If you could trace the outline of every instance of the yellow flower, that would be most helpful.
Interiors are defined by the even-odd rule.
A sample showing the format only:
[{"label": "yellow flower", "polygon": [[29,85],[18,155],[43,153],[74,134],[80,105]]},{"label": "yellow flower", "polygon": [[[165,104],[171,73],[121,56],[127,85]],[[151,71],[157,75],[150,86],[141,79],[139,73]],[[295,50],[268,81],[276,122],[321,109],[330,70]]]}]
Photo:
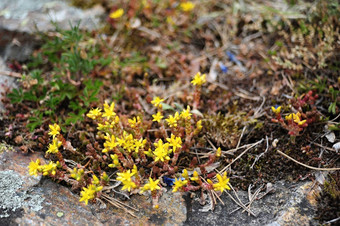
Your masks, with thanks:
[{"label": "yellow flower", "polygon": [[136,165],[134,165],[132,171],[133,175],[137,175],[138,174],[138,170]]},{"label": "yellow flower", "polygon": [[180,115],[180,117],[184,119],[189,120],[191,119],[191,115],[192,115],[190,112],[190,106],[187,106],[187,109],[182,111]]},{"label": "yellow flower", "polygon": [[189,177],[188,174],[187,169],[184,169],[182,175],[183,177],[187,179]]},{"label": "yellow flower", "polygon": [[39,175],[36,173],[40,172],[41,168],[40,161],[40,159],[37,159],[36,162],[32,161],[30,163],[28,167],[29,169],[29,175],[34,176],[32,175],[37,176]]},{"label": "yellow flower", "polygon": [[199,120],[196,124],[197,129],[200,130],[203,128],[202,124],[202,120]]},{"label": "yellow flower", "polygon": [[153,119],[152,121],[157,121],[159,124],[160,122],[163,117],[164,116],[160,113],[162,112],[157,112],[157,114],[152,115]]},{"label": "yellow flower", "polygon": [[86,206],[88,203],[88,201],[94,199],[96,197],[96,193],[102,190],[103,187],[101,186],[96,186],[92,184],[91,184],[87,187],[89,188],[84,187],[83,190],[80,195],[81,197],[79,201],[82,202],[82,201],[85,202]]},{"label": "yellow flower", "polygon": [[71,172],[70,176],[78,181],[80,181],[84,173],[84,169],[80,169],[74,168],[74,169],[69,172]]},{"label": "yellow flower", "polygon": [[174,25],[175,23],[172,17],[168,16],[166,19],[166,22],[171,25]]},{"label": "yellow flower", "polygon": [[221,148],[219,147],[216,151],[216,157],[220,157],[222,152],[221,153]]},{"label": "yellow flower", "polygon": [[79,201],[81,202],[83,201],[87,205],[89,200],[91,200],[95,198],[95,194],[96,192],[93,187],[94,186],[89,186],[88,188],[84,187],[83,190],[82,192],[81,190],[80,197],[81,197]]},{"label": "yellow flower", "polygon": [[43,173],[44,176],[48,175],[52,174],[50,175],[55,175],[56,173],[57,167],[59,163],[60,162],[55,163],[51,161],[52,162],[47,163],[49,164],[43,165],[41,166]]},{"label": "yellow flower", "polygon": [[131,177],[135,174],[133,173],[132,173],[130,169],[122,173],[117,173],[118,177],[116,179],[119,181],[123,182],[127,181],[131,181]]},{"label": "yellow flower", "polygon": [[177,111],[174,116],[170,115],[169,115],[168,119],[165,120],[168,122],[169,127],[177,127],[177,122],[179,118],[179,115]]},{"label": "yellow flower", "polygon": [[223,177],[219,174],[217,174],[218,183],[214,184],[213,185],[215,191],[220,190],[222,193],[225,189],[230,190],[230,187],[228,186],[229,178],[227,178],[226,172],[224,172]]},{"label": "yellow flower", "polygon": [[178,190],[179,189],[187,184],[188,182],[187,180],[183,180],[183,181],[180,179],[175,178],[175,182],[174,183],[172,192],[177,192]]},{"label": "yellow flower", "polygon": [[110,13],[109,17],[113,19],[115,19],[119,18],[124,14],[124,10],[121,8],[120,8],[115,11],[111,13]]},{"label": "yellow flower", "polygon": [[114,107],[115,105],[113,101],[110,106],[106,103],[104,103],[104,114],[103,112],[102,117],[106,117],[108,121],[111,117],[112,118],[116,116],[116,113],[114,111]]},{"label": "yellow flower", "polygon": [[155,96],[151,102],[155,107],[162,108],[162,104],[161,103],[165,100],[163,99],[162,99],[156,96],[156,98]]},{"label": "yellow flower", "polygon": [[58,124],[54,123],[54,125],[49,125],[50,131],[48,134],[54,138],[56,137],[54,136],[61,134],[59,133],[60,131],[60,126]]},{"label": "yellow flower", "polygon": [[201,75],[201,74],[199,71],[195,76],[193,80],[190,82],[195,86],[199,86],[199,87],[203,85],[205,82],[206,84],[206,74]]},{"label": "yellow flower", "polygon": [[160,161],[165,162],[163,161],[170,160],[170,157],[168,156],[169,148],[169,144],[167,143],[163,144],[163,142],[160,138],[158,141],[158,143],[154,143],[156,147],[155,151],[153,153],[155,156],[155,162]]},{"label": "yellow flower", "polygon": [[128,190],[130,193],[132,187],[132,189],[133,189],[137,187],[137,186],[134,182],[130,181],[124,181],[123,184],[122,190]]},{"label": "yellow flower", "polygon": [[139,151],[139,149],[145,148],[144,147],[147,141],[145,138],[144,141],[141,137],[139,140],[135,139],[134,140],[134,144],[133,146],[136,153],[140,152]]},{"label": "yellow flower", "polygon": [[91,109],[87,115],[87,117],[88,117],[94,120],[96,119],[102,115],[101,110],[102,109],[96,108],[95,109]]},{"label": "yellow flower", "polygon": [[290,114],[284,118],[289,121],[290,120],[292,120],[293,116],[293,114]]},{"label": "yellow flower", "polygon": [[303,121],[299,121],[298,124],[299,125],[301,126],[305,124],[306,122],[306,120],[301,120]]},{"label": "yellow flower", "polygon": [[272,106],[271,108],[272,110],[276,115],[280,113],[281,109],[281,106],[276,107]]},{"label": "yellow flower", "polygon": [[185,2],[180,3],[180,7],[184,12],[188,12],[192,10],[193,10],[193,9],[195,6],[195,4],[189,1]]},{"label": "yellow flower", "polygon": [[181,143],[182,145],[182,141],[180,137],[176,137],[175,135],[171,134],[171,138],[169,138],[165,139],[169,142],[169,145],[173,147],[173,151],[175,152],[177,148],[181,148],[182,147]]},{"label": "yellow flower", "polygon": [[144,155],[145,154],[149,157],[153,157],[154,156],[152,151],[149,147],[148,151],[144,151]]},{"label": "yellow flower", "polygon": [[190,178],[190,180],[195,181],[199,181],[199,176],[197,171],[194,171],[193,173],[193,177]]},{"label": "yellow flower", "polygon": [[150,190],[151,192],[155,190],[159,190],[161,188],[158,186],[159,180],[160,179],[158,179],[154,181],[153,180],[150,176],[149,181],[149,183],[145,184],[142,189],[141,192],[142,193],[147,190]]},{"label": "yellow flower", "polygon": [[306,120],[302,120],[301,122],[301,113],[299,112],[295,114],[293,114],[293,116],[294,122],[298,124],[298,125],[302,125],[306,123]]},{"label": "yellow flower", "polygon": [[116,154],[112,155],[112,153],[110,156],[113,161],[113,163],[108,165],[111,169],[112,168],[119,166],[120,162],[119,164],[118,155]]},{"label": "yellow flower", "polygon": [[133,182],[131,177],[135,174],[135,169],[133,169],[132,173],[131,170],[127,170],[126,172],[121,173],[117,173],[118,177],[116,178],[117,180],[122,182],[123,184],[122,190],[128,190],[130,193],[131,189],[131,188],[135,188],[137,187],[135,183]]},{"label": "yellow flower", "polygon": [[49,146],[47,152],[48,153],[50,153],[55,154],[59,152],[58,148],[60,147],[62,143],[59,141],[57,140],[59,139],[53,139],[52,144],[49,144]]},{"label": "yellow flower", "polygon": [[[106,140],[104,144],[104,149],[102,151],[103,153],[107,153],[109,150],[113,150],[118,144],[115,140],[116,140],[114,135],[111,135],[111,137],[107,134],[108,135],[104,137]],[[106,139],[107,138],[109,139]]]},{"label": "yellow flower", "polygon": [[97,185],[99,185],[100,181],[98,177],[95,175],[93,175],[92,178],[92,184]]},{"label": "yellow flower", "polygon": [[103,172],[101,176],[101,180],[102,180],[108,183],[110,179],[106,172]]},{"label": "yellow flower", "polygon": [[139,116],[136,116],[138,117],[134,117],[133,119],[128,119],[128,121],[130,125],[131,128],[136,128],[139,123],[140,125],[141,121],[141,120]]}]

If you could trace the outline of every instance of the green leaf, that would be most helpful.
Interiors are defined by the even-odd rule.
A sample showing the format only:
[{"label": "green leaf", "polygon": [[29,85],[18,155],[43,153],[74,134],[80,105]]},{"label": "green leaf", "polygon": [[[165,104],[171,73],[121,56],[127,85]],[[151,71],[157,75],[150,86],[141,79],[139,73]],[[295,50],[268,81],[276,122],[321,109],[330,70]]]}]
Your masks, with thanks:
[{"label": "green leaf", "polygon": [[162,104],[162,108],[164,111],[167,110],[171,110],[175,111],[175,109],[171,106],[167,104],[163,103]]},{"label": "green leaf", "polygon": [[11,103],[19,103],[23,101],[23,93],[21,88],[17,89],[13,89],[12,92],[7,95],[8,98],[10,99]]}]

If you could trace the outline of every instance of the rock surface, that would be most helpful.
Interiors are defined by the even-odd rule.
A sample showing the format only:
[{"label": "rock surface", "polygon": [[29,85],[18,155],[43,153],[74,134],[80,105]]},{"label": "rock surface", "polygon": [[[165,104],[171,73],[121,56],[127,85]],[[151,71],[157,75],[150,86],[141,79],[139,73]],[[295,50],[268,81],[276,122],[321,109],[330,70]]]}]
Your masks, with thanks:
[{"label": "rock surface", "polygon": [[[204,207],[200,206],[198,201],[192,201],[187,198],[188,213],[185,225],[268,225],[272,226],[283,225],[319,225],[313,218],[315,211],[315,196],[311,195],[318,191],[318,187],[311,189],[312,182],[301,182],[296,184],[292,184],[280,181],[273,185],[269,184],[272,189],[273,190],[262,198],[253,202],[250,210],[256,215],[252,216],[245,212],[228,196],[224,194],[221,198],[225,205],[218,204],[213,212],[206,212]],[[238,191],[237,194],[244,205],[249,201],[248,193],[244,191]],[[262,191],[257,197],[264,195]],[[235,197],[232,191],[228,192]],[[253,194],[255,189],[251,190]]]},{"label": "rock surface", "polygon": [[93,204],[86,205],[79,202],[79,196],[71,192],[69,188],[56,183],[47,178],[29,176],[27,167],[30,161],[34,161],[38,158],[43,159],[40,153],[35,153],[26,155],[19,152],[8,151],[0,154],[0,195],[5,198],[0,200],[0,225],[38,225],[42,224],[53,225],[110,225],[115,224],[119,225],[123,224],[128,225],[144,224],[165,225],[179,225],[186,220],[186,209],[184,200],[180,194],[172,194],[166,191],[159,201],[159,209],[153,209],[149,196],[135,195],[126,203],[139,211],[133,212],[137,217],[132,216],[125,212],[109,205],[104,208],[100,208],[99,205]]},{"label": "rock surface", "polygon": [[0,56],[3,56],[5,60],[12,59],[20,61],[26,60],[32,51],[37,42],[33,34],[36,32],[44,32],[55,29],[55,27],[51,22],[56,23],[61,29],[69,29],[71,24],[73,27],[79,23],[80,28],[90,30],[97,29],[100,25],[100,16],[104,16],[104,10],[101,6],[97,6],[91,9],[83,10],[70,6],[68,1],[58,0],[59,1],[45,0],[0,0]]},{"label": "rock surface", "polygon": [[[137,210],[134,217],[123,211],[109,205],[102,207],[98,204],[85,205],[79,202],[79,196],[71,192],[69,188],[56,183],[47,178],[29,176],[27,167],[30,161],[43,158],[40,153],[23,154],[19,152],[10,151],[0,154],[0,195],[5,198],[0,201],[0,225],[36,225],[43,224],[54,225],[58,224],[67,225],[110,225],[115,224],[134,225],[138,224],[157,225],[276,225],[318,225],[314,218],[315,197],[314,193],[318,191],[318,186],[312,187],[312,182],[301,182],[294,184],[283,182],[278,182],[273,185],[268,184],[267,188],[272,190],[261,199],[253,201],[251,209],[255,216],[250,216],[237,206],[226,193],[221,196],[224,206],[219,202],[214,211],[210,211],[209,198],[207,198],[207,205],[201,206],[197,198],[189,198],[190,194],[172,194],[170,190],[164,193],[159,202],[159,209],[153,209],[149,196],[134,195],[131,200],[124,202]],[[243,203],[248,203],[248,192],[238,190],[237,194]],[[265,192],[260,192],[258,197],[262,196]],[[251,189],[253,194],[256,189]],[[234,196],[233,192],[228,192]]]}]

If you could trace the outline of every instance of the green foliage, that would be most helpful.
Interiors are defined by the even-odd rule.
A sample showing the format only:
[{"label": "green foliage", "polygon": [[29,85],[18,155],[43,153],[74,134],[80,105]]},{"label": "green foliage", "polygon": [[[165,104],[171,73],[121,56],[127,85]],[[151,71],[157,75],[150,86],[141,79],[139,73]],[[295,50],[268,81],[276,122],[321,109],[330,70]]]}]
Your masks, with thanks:
[{"label": "green foliage", "polygon": [[[57,35],[51,40],[44,36],[46,43],[42,46],[40,51],[27,66],[31,71],[28,75],[23,77],[22,83],[30,84],[11,91],[8,96],[13,104],[24,103],[34,109],[27,125],[27,128],[32,131],[46,121],[45,116],[55,122],[57,112],[63,112],[58,116],[59,120],[65,121],[63,127],[84,119],[84,113],[87,111],[91,104],[97,101],[96,97],[102,85],[101,81],[86,76],[99,67],[103,67],[109,64],[111,59],[102,57],[98,47],[88,34],[80,31],[78,25],[69,30],[61,30],[56,26]],[[35,70],[35,68],[43,68],[46,70]]]},{"label": "green foliage", "polygon": [[332,101],[333,101],[330,105],[328,109],[328,113],[329,112],[333,114],[336,114],[337,98],[339,94],[340,91],[339,90],[335,90],[332,86],[329,90],[329,92],[331,96]]}]

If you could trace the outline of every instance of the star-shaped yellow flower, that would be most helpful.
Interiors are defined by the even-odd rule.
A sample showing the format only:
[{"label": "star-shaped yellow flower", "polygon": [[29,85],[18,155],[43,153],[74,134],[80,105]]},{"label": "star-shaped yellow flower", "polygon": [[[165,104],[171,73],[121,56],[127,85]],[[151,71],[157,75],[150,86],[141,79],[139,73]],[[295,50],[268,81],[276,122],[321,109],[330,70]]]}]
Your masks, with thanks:
[{"label": "star-shaped yellow flower", "polygon": [[155,107],[162,108],[162,104],[161,103],[165,100],[163,99],[162,99],[156,96],[156,98],[155,96],[151,102]]},{"label": "star-shaped yellow flower", "polygon": [[205,82],[206,84],[206,74],[201,74],[199,71],[195,76],[193,80],[190,82],[195,86],[200,86],[198,87],[202,86]]},{"label": "star-shaped yellow flower", "polygon": [[229,177],[228,179],[225,171],[222,177],[220,174],[217,174],[216,176],[218,180],[218,183],[214,184],[213,185],[215,191],[220,190],[222,193],[225,189],[230,190],[230,187],[228,185],[229,181]]},{"label": "star-shaped yellow flower", "polygon": [[109,17],[113,19],[115,19],[119,18],[124,14],[124,10],[121,8],[120,8],[116,10],[111,13],[110,13]]},{"label": "star-shaped yellow flower", "polygon": [[54,138],[55,136],[60,134],[60,126],[58,124],[54,123],[53,125],[49,125],[50,131],[48,134]]},{"label": "star-shaped yellow flower", "polygon": [[50,143],[47,151],[47,153],[50,153],[55,154],[59,152],[58,148],[60,147],[62,143],[58,140],[59,139],[54,138],[51,144]]},{"label": "star-shaped yellow flower", "polygon": [[164,116],[160,113],[162,112],[157,112],[157,114],[154,114],[152,115],[153,119],[152,121],[156,121],[156,122],[160,123],[160,122],[163,117]]},{"label": "star-shaped yellow flower", "polygon": [[102,113],[101,114],[101,109],[97,108],[90,110],[88,114],[86,116],[94,120],[99,117],[100,117]]},{"label": "star-shaped yellow flower", "polygon": [[187,184],[189,182],[186,180],[182,180],[179,178],[180,179],[175,178],[175,182],[174,183],[172,192],[176,192],[181,188]]},{"label": "star-shaped yellow flower", "polygon": [[36,162],[32,161],[31,161],[28,167],[29,169],[29,175],[34,176],[32,175],[37,176],[39,175],[37,173],[41,170],[40,159],[37,159]]},{"label": "star-shaped yellow flower", "polygon": [[171,146],[172,146],[174,152],[175,152],[177,148],[181,148],[182,147],[181,143],[182,145],[182,141],[180,137],[176,137],[175,135],[171,134],[171,138],[166,138],[170,145]]},{"label": "star-shaped yellow flower", "polygon": [[142,189],[141,192],[141,193],[147,190],[150,190],[151,192],[155,190],[159,190],[161,188],[158,186],[159,180],[160,179],[158,179],[154,181],[153,180],[150,176],[149,181],[149,183],[145,184]]}]

